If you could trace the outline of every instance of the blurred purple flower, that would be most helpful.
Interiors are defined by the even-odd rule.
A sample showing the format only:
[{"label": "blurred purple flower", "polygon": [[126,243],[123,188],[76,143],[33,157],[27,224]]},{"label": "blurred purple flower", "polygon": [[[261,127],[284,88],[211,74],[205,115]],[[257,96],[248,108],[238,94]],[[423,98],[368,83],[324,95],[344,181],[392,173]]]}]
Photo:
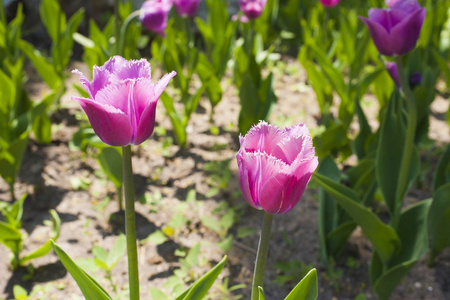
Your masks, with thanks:
[{"label": "blurred purple flower", "polygon": [[[397,64],[393,62],[387,62],[386,65],[386,69],[396,85],[400,88],[401,86],[398,74]],[[420,72],[415,72],[410,75],[409,79],[409,83],[411,87],[412,87],[416,86],[420,84],[422,80],[422,76]]]},{"label": "blurred purple flower", "polygon": [[321,2],[323,6],[328,7],[333,7],[337,5],[341,0],[320,0],[320,2]]},{"label": "blurred purple flower", "polygon": [[237,159],[239,170],[239,182],[241,190],[247,202],[255,208],[262,209],[271,214],[282,214],[291,210],[300,199],[318,163],[308,128],[302,123],[284,130],[262,121],[257,125],[252,127],[244,137],[240,136],[240,149],[237,155]]},{"label": "blurred purple flower", "polygon": [[151,79],[151,66],[146,59],[128,61],[119,56],[111,57],[102,67],[93,66],[93,79],[91,83],[78,69],[72,72],[79,74],[81,83],[84,88],[89,94],[89,98],[73,97],[71,99],[77,100],[85,112],[95,132],[103,142],[112,146],[126,146],[130,144],[140,144],[149,138],[153,131],[155,122],[156,105],[158,100],[168,83],[177,73],[172,72],[163,76],[155,85]]},{"label": "blurred purple flower", "polygon": [[386,64],[386,68],[388,72],[395,84],[399,87],[400,85],[400,83],[398,75],[398,71],[397,66],[395,62],[387,62]]},{"label": "blurred purple flower", "polygon": [[164,37],[165,35],[165,29],[167,26],[168,19],[168,15],[170,11],[173,4],[172,0],[146,0],[142,5],[140,10],[140,14],[139,18],[143,26],[149,30],[158,34]]},{"label": "blurred purple flower", "polygon": [[423,78],[421,73],[419,72],[415,72],[411,74],[409,78],[409,82],[412,87],[419,85],[422,81]]},{"label": "blurred purple flower", "polygon": [[388,7],[392,7],[396,2],[403,1],[401,0],[386,0],[385,2]]},{"label": "blurred purple flower", "polygon": [[196,13],[201,0],[174,0],[174,4],[178,15],[182,17],[193,17]]},{"label": "blurred purple flower", "polygon": [[250,19],[254,19],[259,17],[262,13],[265,7],[266,3],[267,0],[239,0],[240,9],[241,9],[246,16]]},{"label": "blurred purple flower", "polygon": [[234,14],[231,19],[233,22],[238,20],[242,23],[248,23],[249,21],[248,17],[245,15],[240,15],[240,13],[236,13],[238,14]]},{"label": "blurred purple flower", "polygon": [[368,14],[369,18],[360,17],[366,24],[371,34],[373,40],[379,52],[383,55],[390,56],[406,54],[415,48],[425,17],[426,12],[416,0],[398,0],[388,9],[370,9]]}]

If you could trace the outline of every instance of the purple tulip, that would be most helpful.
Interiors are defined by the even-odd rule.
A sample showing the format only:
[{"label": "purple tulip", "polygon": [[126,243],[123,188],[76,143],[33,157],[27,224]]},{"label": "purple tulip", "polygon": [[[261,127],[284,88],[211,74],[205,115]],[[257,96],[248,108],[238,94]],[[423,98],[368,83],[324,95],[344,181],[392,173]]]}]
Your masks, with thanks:
[{"label": "purple tulip", "polygon": [[173,5],[172,0],[147,0],[142,4],[139,17],[142,24],[145,28],[162,36],[165,37],[165,29],[167,26],[168,19],[168,15]]},{"label": "purple tulip", "polygon": [[360,17],[367,26],[371,34],[373,40],[379,52],[384,55],[389,56],[397,56],[405,54],[414,49],[420,34],[421,28],[425,18],[426,11],[419,4],[416,0],[398,0],[388,9],[369,9],[369,18]]},{"label": "purple tulip", "polygon": [[193,17],[196,13],[201,0],[174,0],[174,4],[178,15],[182,17]]},{"label": "purple tulip", "polygon": [[163,76],[155,85],[151,79],[151,66],[146,59],[128,61],[119,56],[111,57],[102,67],[93,66],[93,79],[91,83],[78,69],[72,72],[79,74],[81,83],[84,88],[89,94],[89,98],[71,97],[78,101],[87,115],[93,129],[102,141],[112,146],[126,146],[130,144],[140,144],[149,138],[153,131],[155,122],[156,105],[158,100],[168,83],[177,73],[172,72]]},{"label": "purple tulip", "polygon": [[266,4],[266,0],[239,0],[240,9],[241,9],[246,16],[250,19],[254,19],[259,17],[262,13],[264,9]]},{"label": "purple tulip", "polygon": [[239,170],[239,182],[241,190],[247,202],[255,208],[262,209],[271,214],[282,214],[291,210],[300,199],[318,163],[308,128],[303,123],[283,130],[271,124],[262,121],[257,125],[252,127],[244,137],[240,136],[240,149],[237,155],[237,159]]},{"label": "purple tulip", "polygon": [[[401,86],[398,74],[397,64],[393,62],[387,62],[386,65],[386,69],[396,85],[400,88]],[[422,80],[422,76],[420,72],[413,72],[409,77],[409,83],[411,87],[414,87],[420,84]]]},{"label": "purple tulip", "polygon": [[321,2],[323,6],[328,7],[333,7],[337,5],[341,0],[320,0],[320,2]]},{"label": "purple tulip", "polygon": [[403,1],[401,0],[386,0],[385,2],[388,7],[392,7],[396,2]]},{"label": "purple tulip", "polygon": [[386,68],[389,74],[394,82],[397,86],[398,87],[400,87],[400,83],[398,75],[398,71],[397,66],[395,62],[387,62],[386,64]]}]

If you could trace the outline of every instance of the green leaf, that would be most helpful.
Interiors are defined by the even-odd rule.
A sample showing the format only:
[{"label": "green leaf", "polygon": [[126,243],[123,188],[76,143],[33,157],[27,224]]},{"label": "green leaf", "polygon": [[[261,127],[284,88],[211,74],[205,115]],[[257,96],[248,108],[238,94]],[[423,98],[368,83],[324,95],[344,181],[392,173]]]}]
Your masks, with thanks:
[{"label": "green leaf", "polygon": [[258,286],[258,288],[259,300],[264,300],[266,299],[265,296],[263,288],[260,286]]},{"label": "green leaf", "polygon": [[450,182],[450,143],[446,148],[441,158],[440,159],[434,175],[433,182],[433,191],[435,192],[443,185]]},{"label": "green leaf", "polygon": [[313,172],[313,177],[316,182],[328,192],[362,229],[364,233],[369,239],[382,260],[382,261],[386,263],[391,259],[394,254],[400,247],[400,240],[393,228],[385,224],[368,208],[361,205],[355,192],[347,187],[332,180],[327,177]]},{"label": "green leaf", "polygon": [[405,196],[419,172],[420,159],[417,149],[414,147],[409,170],[407,184],[401,192],[401,199],[396,199],[402,159],[405,146],[406,130],[402,106],[402,101],[395,95],[391,98],[387,112],[381,123],[380,133],[376,161],[376,176],[378,184],[390,214],[391,218],[398,214],[402,205]]},{"label": "green leaf", "polygon": [[51,129],[52,124],[50,119],[47,115],[43,114],[34,118],[32,127],[36,138],[37,143],[50,144],[52,140],[52,133]]},{"label": "green leaf", "polygon": [[196,300],[201,299],[205,296],[224,267],[227,257],[225,256],[217,265],[204,275],[200,278],[195,281],[189,288],[178,297],[177,296],[176,300]]},{"label": "green leaf", "polygon": [[141,244],[148,242],[149,242],[156,246],[162,244],[168,240],[167,236],[162,232],[162,231],[158,230],[148,236],[148,237],[141,241]]},{"label": "green leaf", "polygon": [[[428,246],[428,237],[426,227],[426,222],[431,200],[424,200],[410,207],[401,214],[398,227],[398,234],[402,244],[400,251],[395,255],[388,265],[385,265],[383,269],[388,269],[382,272],[378,278],[371,277],[373,288],[379,299],[387,299],[394,289],[403,279],[414,264],[426,253]],[[374,253],[376,256],[378,253]]]},{"label": "green leaf", "polygon": [[160,290],[156,288],[152,287],[150,287],[150,290],[151,300],[169,300],[169,298]]},{"label": "green leaf", "polygon": [[0,174],[7,182],[11,184],[15,182],[16,176],[20,168],[23,158],[24,153],[28,144],[29,132],[25,132],[18,138],[11,143],[7,149],[2,149],[0,152]]},{"label": "green leaf", "polygon": [[117,188],[119,188],[122,186],[123,176],[122,157],[120,148],[112,147],[104,147],[100,152],[98,156],[98,160],[100,165],[105,173]]},{"label": "green leaf", "polygon": [[24,300],[28,299],[28,294],[26,290],[22,287],[18,285],[14,285],[13,289],[14,299],[15,300]]},{"label": "green leaf", "polygon": [[54,250],[67,270],[72,276],[76,282],[83,294],[87,300],[103,300],[101,299],[109,300],[113,300],[102,287],[91,277],[75,264],[69,256],[56,244],[52,240],[52,245]]},{"label": "green leaf", "polygon": [[[46,243],[34,251],[20,259],[20,264],[23,265],[28,261],[29,261],[36,258],[42,257],[46,255],[50,252],[52,248],[51,242],[49,239]],[[55,241],[58,239],[60,231],[61,221],[58,214],[57,213],[54,209],[50,209],[50,213],[52,221],[52,230],[50,239]]]},{"label": "green leaf", "polygon": [[22,236],[19,230],[16,228],[7,223],[3,222],[0,221],[0,242],[4,243],[8,241],[15,240],[21,240]]},{"label": "green leaf", "polygon": [[31,253],[25,256],[20,259],[20,265],[25,265],[25,263],[36,258],[42,257],[48,254],[52,249],[52,245],[50,240],[49,240],[40,247]]},{"label": "green leaf", "polygon": [[31,44],[25,41],[21,40],[19,44],[20,48],[24,53],[31,61],[41,77],[51,89],[56,90],[61,84],[61,79],[56,71],[55,66],[44,58],[39,51],[34,48]]},{"label": "green leaf", "polygon": [[42,0],[40,7],[40,13],[41,19],[45,26],[51,38],[55,42],[59,40],[59,34],[65,29],[66,23],[66,18],[61,9],[57,1],[55,0]]},{"label": "green leaf", "polygon": [[316,300],[318,296],[318,291],[317,274],[316,269],[311,269],[308,273],[294,288],[284,300]]},{"label": "green leaf", "polygon": [[430,209],[429,208],[428,222],[427,226],[430,239],[430,244],[431,256],[430,261],[433,261],[435,256],[441,252],[444,249],[450,246],[450,236],[449,232],[450,224],[450,183],[446,183],[439,188],[435,191]]},{"label": "green leaf", "polygon": [[163,92],[160,97],[161,100],[171,121],[176,139],[178,144],[182,147],[186,147],[187,137],[186,129],[182,120],[178,113],[177,113],[173,104],[173,99],[165,92]]}]

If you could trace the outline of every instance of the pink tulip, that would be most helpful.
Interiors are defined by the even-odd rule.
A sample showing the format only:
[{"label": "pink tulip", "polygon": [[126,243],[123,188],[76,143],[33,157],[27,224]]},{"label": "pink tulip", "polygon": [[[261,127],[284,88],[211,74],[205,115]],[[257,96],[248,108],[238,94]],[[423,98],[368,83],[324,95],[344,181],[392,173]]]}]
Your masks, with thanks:
[{"label": "pink tulip", "polygon": [[275,126],[263,121],[251,128],[245,137],[240,136],[240,142],[241,146],[237,156],[239,171],[239,182],[241,190],[247,202],[256,209],[262,209],[271,214],[282,214],[291,210],[300,199],[312,174],[318,165],[318,159],[315,154],[311,136],[306,125],[302,123],[282,130]]},{"label": "pink tulip", "polygon": [[262,13],[265,7],[266,3],[267,0],[239,0],[240,9],[241,9],[246,16],[250,19],[254,19],[259,17]]},{"label": "pink tulip", "polygon": [[101,140],[107,144],[114,146],[126,146],[130,144],[140,144],[149,138],[153,131],[155,122],[156,105],[158,100],[168,83],[177,73],[172,72],[163,76],[155,85],[151,79],[151,66],[146,59],[128,61],[119,56],[111,57],[102,67],[93,66],[93,79],[91,83],[78,69],[72,72],[79,74],[81,83],[84,88],[89,94],[89,98],[71,97],[78,101],[87,115],[92,127]]},{"label": "pink tulip", "polygon": [[173,5],[172,0],[146,0],[142,5],[140,10],[140,14],[139,18],[143,26],[149,30],[158,34],[164,37],[165,35],[165,30],[167,26],[168,18],[169,13]]},{"label": "pink tulip", "polygon": [[182,17],[193,17],[196,13],[201,0],[174,0],[174,4],[178,15]]},{"label": "pink tulip", "polygon": [[338,3],[342,0],[320,0],[320,2],[321,2],[323,6],[328,7],[334,7],[334,6],[338,5]]}]

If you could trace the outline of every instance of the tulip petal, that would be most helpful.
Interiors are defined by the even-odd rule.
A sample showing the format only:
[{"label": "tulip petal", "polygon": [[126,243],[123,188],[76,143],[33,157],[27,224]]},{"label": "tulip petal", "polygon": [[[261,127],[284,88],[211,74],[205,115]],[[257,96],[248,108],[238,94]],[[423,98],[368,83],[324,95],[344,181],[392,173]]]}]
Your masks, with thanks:
[{"label": "tulip petal", "polygon": [[80,82],[84,89],[88,92],[89,96],[93,98],[93,94],[91,88],[91,82],[77,69],[76,69],[71,72],[80,76]]},{"label": "tulip petal", "polygon": [[133,60],[127,61],[123,64],[121,64],[118,68],[114,69],[113,73],[119,80],[132,79],[144,78],[151,79],[151,66],[149,62],[145,59],[141,59],[139,60]]},{"label": "tulip petal", "polygon": [[164,75],[155,85],[154,89],[154,93],[153,97],[159,99],[159,98],[166,87],[170,81],[177,73],[174,71]]},{"label": "tulip petal", "polygon": [[136,118],[138,123],[134,137],[133,144],[139,145],[150,137],[154,129],[155,122],[156,108],[158,98],[152,96],[155,88],[151,80],[143,80],[136,82],[133,91],[133,98],[135,102]]},{"label": "tulip petal", "polygon": [[241,148],[245,149],[246,152],[254,152],[258,151],[265,152],[268,154],[272,154],[275,147],[282,139],[286,137],[285,133],[277,127],[262,120],[258,125],[252,127],[245,136],[240,138]]},{"label": "tulip petal", "polygon": [[[296,160],[300,160],[314,156],[315,153],[314,148],[312,143],[312,139],[306,126],[302,126],[304,127],[287,128],[286,132],[288,137],[277,143],[272,152],[272,155],[284,161],[288,165],[292,164]],[[304,132],[306,127],[306,133]]]},{"label": "tulip petal", "polygon": [[71,98],[78,101],[87,115],[93,129],[102,141],[112,146],[125,146],[129,144],[132,136],[132,130],[129,118],[120,110],[110,105],[96,102],[90,99],[75,97]]},{"label": "tulip petal", "polygon": [[245,200],[253,207],[257,209],[261,209],[252,198],[252,194],[250,188],[249,171],[243,157],[243,151],[239,151],[237,155],[237,160],[239,172],[239,185]]},{"label": "tulip petal", "polygon": [[284,214],[290,210],[299,202],[310,179],[312,174],[317,167],[318,163],[317,157],[314,156],[308,159],[300,161],[290,169],[284,168],[282,172],[270,178],[264,185],[261,190],[261,206],[264,210],[273,214]]},{"label": "tulip petal", "polygon": [[261,207],[260,201],[262,196],[261,191],[262,186],[271,178],[277,175],[283,169],[287,167],[285,163],[278,159],[265,153],[261,152],[246,152],[245,149],[242,153],[243,163],[248,171],[248,181],[250,189],[251,197],[256,207]]},{"label": "tulip petal", "polygon": [[371,34],[374,43],[380,53],[387,56],[391,56],[394,55],[394,51],[392,50],[391,39],[385,27],[378,23],[369,19],[363,17],[359,17],[365,22]]},{"label": "tulip petal", "polygon": [[422,8],[417,10],[407,17],[401,22],[394,27],[391,32],[391,39],[396,42],[393,45],[393,50],[396,55],[402,55],[407,53],[414,49],[420,34],[421,28],[423,24],[425,17],[426,10]]},{"label": "tulip petal", "polygon": [[121,111],[125,114],[129,116],[129,99],[130,89],[133,81],[123,81],[119,82],[110,84],[98,92],[96,96],[94,101],[98,103],[103,104],[109,105]]}]

